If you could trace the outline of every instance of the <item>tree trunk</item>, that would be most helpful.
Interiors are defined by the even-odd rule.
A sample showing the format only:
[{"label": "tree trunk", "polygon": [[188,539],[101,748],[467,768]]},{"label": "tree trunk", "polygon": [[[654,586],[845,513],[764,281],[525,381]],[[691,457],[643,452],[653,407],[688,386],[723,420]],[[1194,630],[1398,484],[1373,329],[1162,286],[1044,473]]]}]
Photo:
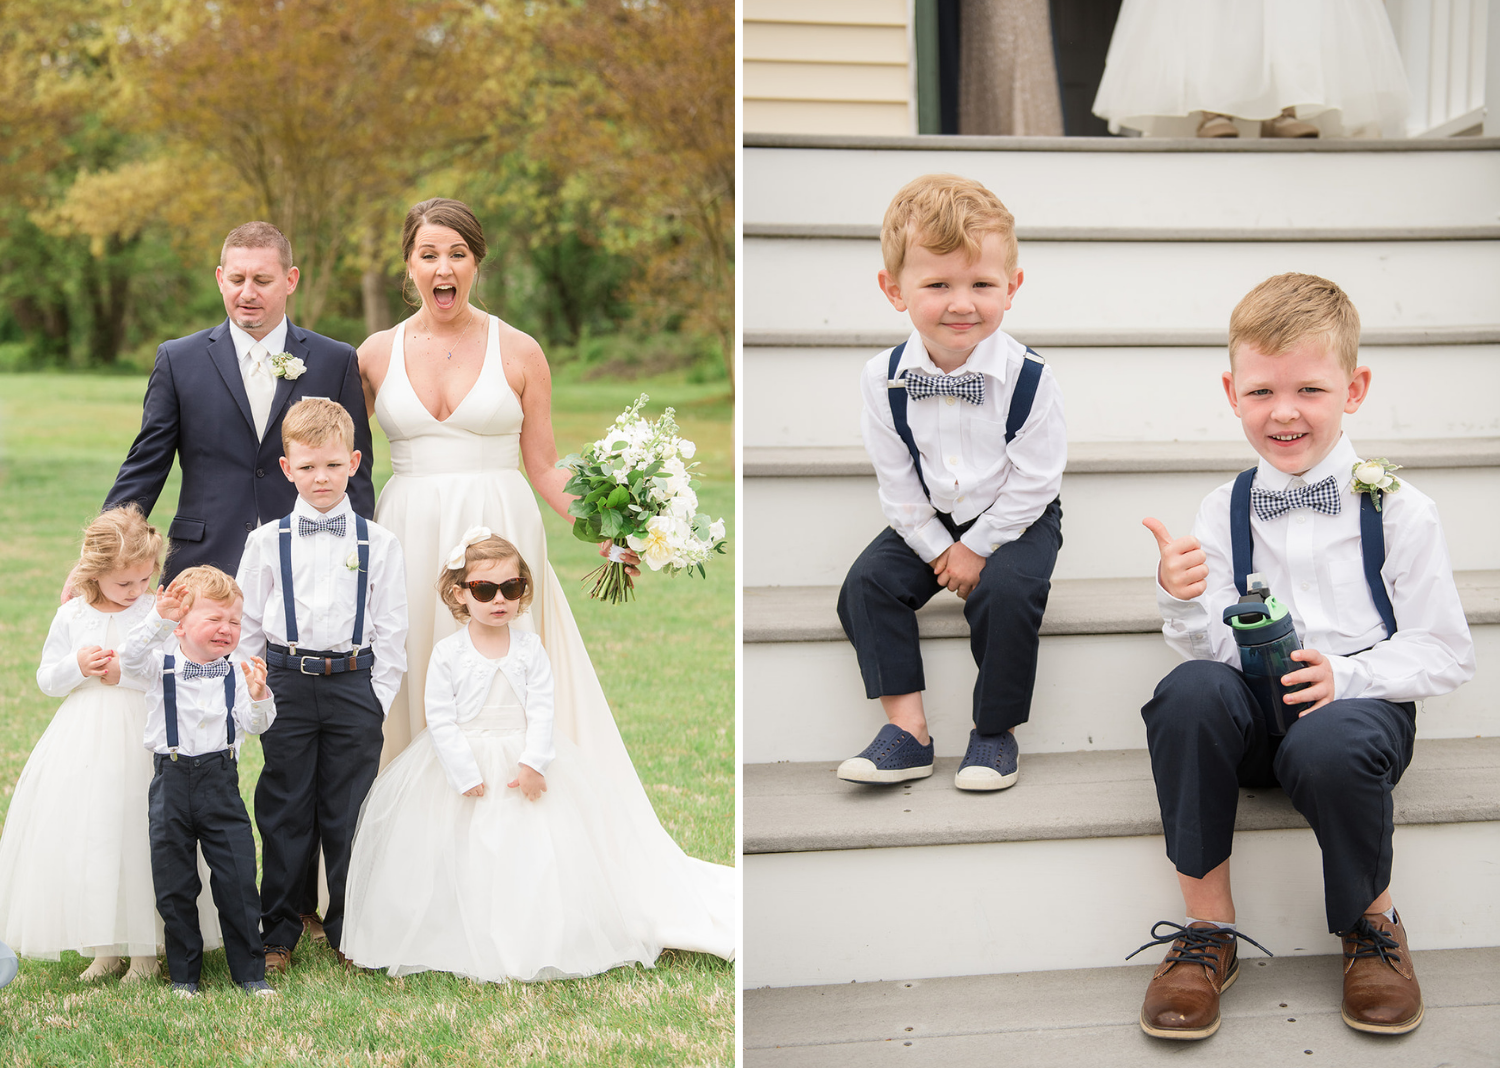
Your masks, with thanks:
[{"label": "tree trunk", "polygon": [[362,250],[365,267],[361,276],[361,289],[366,335],[369,336],[393,326],[387,294],[387,280],[378,263],[378,254],[374,230],[367,231],[362,241]]}]

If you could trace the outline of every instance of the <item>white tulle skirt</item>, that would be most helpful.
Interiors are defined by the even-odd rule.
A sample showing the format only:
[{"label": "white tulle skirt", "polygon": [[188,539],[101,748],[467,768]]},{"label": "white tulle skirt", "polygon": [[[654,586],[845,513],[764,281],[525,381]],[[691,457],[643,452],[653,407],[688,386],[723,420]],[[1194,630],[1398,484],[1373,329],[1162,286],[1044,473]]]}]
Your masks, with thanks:
[{"label": "white tulle skirt", "polygon": [[[163,928],[156,908],[150,861],[147,791],[154,771],[151,754],[143,747],[145,704],[142,693],[89,679],[68,695],[32,752],[18,780],[0,837],[0,938],[21,956],[56,961],[65,949],[87,956],[153,956],[163,941]],[[216,914],[207,887],[207,872],[200,857],[199,866],[205,889],[198,903],[206,949],[223,945]]]},{"label": "white tulle skirt", "polygon": [[505,785],[516,778],[524,745],[524,712],[518,707],[485,710],[462,727],[476,757],[487,790],[483,798],[462,796],[448,784],[429,734],[425,730],[379,774],[361,810],[348,877],[342,950],[358,964],[400,975],[434,969],[484,981],[541,980],[592,975],[626,964],[652,965],[663,947],[649,902],[660,881],[648,867],[633,824],[600,788],[579,748],[561,734],[555,738],[557,755],[546,775],[547,789],[534,803]]},{"label": "white tulle skirt", "polygon": [[1258,121],[1273,118],[1289,107],[1328,137],[1403,137],[1409,108],[1408,85],[1389,19],[1381,0],[1124,0],[1110,45],[1106,67],[1093,108],[1095,114],[1109,121],[1112,132],[1126,127],[1151,136],[1192,137],[1207,111],[1240,118],[1241,136],[1258,136]]}]

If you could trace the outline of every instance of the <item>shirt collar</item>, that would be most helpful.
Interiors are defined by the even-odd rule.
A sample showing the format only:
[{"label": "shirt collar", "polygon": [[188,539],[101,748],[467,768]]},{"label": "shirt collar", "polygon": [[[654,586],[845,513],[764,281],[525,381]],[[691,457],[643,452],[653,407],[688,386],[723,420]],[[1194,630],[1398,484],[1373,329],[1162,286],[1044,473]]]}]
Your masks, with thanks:
[{"label": "shirt collar", "polygon": [[305,516],[311,519],[317,519],[350,513],[352,509],[347,491],[339,501],[325,513],[321,513],[313,506],[299,496],[297,499],[291,514],[295,516]]},{"label": "shirt collar", "polygon": [[[1024,348],[1007,334],[999,330],[977,344],[964,363],[950,373],[956,375],[972,372],[978,372],[995,379],[1001,384],[1005,383],[1009,356],[1013,348],[1024,353]],[[944,374],[932,360],[920,333],[914,329],[906,342],[906,347],[897,366],[897,376],[905,369],[915,369],[931,375]]]},{"label": "shirt collar", "polygon": [[1340,439],[1323,460],[1303,474],[1298,476],[1279,471],[1265,458],[1260,458],[1256,478],[1257,483],[1264,489],[1275,491],[1285,491],[1295,478],[1300,478],[1304,484],[1312,485],[1332,475],[1341,480],[1337,484],[1341,492],[1347,490],[1350,480],[1340,476],[1349,476],[1358,457],[1346,434],[1341,434]]},{"label": "shirt collar", "polygon": [[[288,319],[284,314],[280,321],[260,342],[267,349],[268,353],[275,354],[284,351],[288,325]],[[243,363],[256,340],[230,320],[229,331],[235,346],[238,359]]]}]

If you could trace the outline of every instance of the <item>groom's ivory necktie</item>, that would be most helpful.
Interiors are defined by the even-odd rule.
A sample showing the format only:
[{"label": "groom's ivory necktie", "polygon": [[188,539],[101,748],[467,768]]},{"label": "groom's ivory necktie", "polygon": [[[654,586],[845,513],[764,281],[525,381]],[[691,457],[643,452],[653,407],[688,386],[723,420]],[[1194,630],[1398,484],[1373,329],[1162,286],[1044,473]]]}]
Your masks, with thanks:
[{"label": "groom's ivory necktie", "polygon": [[247,364],[244,370],[245,386],[258,439],[263,438],[276,388],[276,381],[272,373],[267,350],[262,343],[256,341],[247,354]]}]

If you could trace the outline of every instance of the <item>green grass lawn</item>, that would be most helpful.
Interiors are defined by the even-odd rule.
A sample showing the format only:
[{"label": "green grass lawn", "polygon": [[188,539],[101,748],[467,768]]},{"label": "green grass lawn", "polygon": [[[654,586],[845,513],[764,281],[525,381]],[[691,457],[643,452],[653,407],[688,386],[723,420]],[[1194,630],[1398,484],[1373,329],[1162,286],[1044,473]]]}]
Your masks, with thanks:
[{"label": "green grass lawn", "polygon": [[[718,958],[668,951],[653,970],[618,970],[594,979],[495,986],[432,973],[392,980],[380,974],[345,974],[326,947],[302,942],[274,1006],[243,996],[230,985],[222,951],[208,954],[204,971],[205,995],[189,1005],[172,1000],[163,985],[78,984],[86,959],[68,953],[60,963],[23,962],[21,975],[0,994],[0,1064],[234,1065],[729,1064],[734,1060],[734,967]],[[713,564],[707,580],[644,575],[634,603],[615,607],[588,601],[579,582],[599,557],[569,535],[567,524],[545,507],[551,561],[564,585],[640,777],[664,825],[689,854],[726,865],[734,862],[734,564],[732,554]],[[3,817],[19,772],[58,704],[37,690],[33,674],[62,582],[76,557],[80,531],[100,505],[138,427],[145,378],[0,374],[0,795]],[[650,414],[672,403],[685,434],[699,443],[703,508],[726,519],[734,549],[732,410],[721,384],[559,382],[553,419],[561,454],[591,440],[643,389],[651,394]],[[241,754],[241,788],[249,806],[261,762],[259,743],[251,738]],[[164,531],[176,499],[176,472],[151,520]],[[388,448],[377,432],[375,475],[378,488],[390,474]]]}]

